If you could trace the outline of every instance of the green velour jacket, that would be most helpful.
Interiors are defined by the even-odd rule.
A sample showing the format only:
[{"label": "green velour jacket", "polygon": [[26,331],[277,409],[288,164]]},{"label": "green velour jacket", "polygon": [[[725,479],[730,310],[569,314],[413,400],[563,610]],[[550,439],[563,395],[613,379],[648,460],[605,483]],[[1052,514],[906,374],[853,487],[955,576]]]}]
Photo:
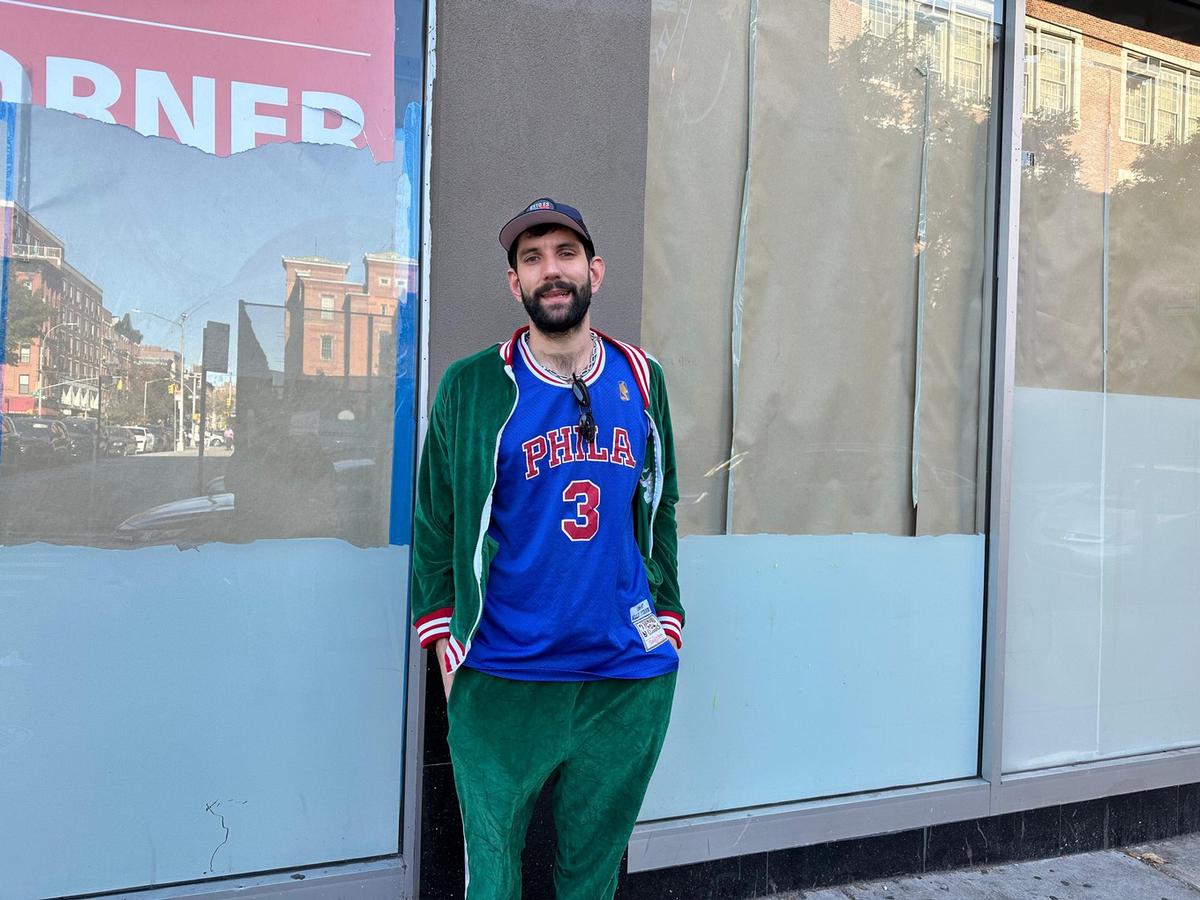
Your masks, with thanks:
[{"label": "green velour jacket", "polygon": [[[504,342],[453,363],[442,378],[431,413],[419,466],[412,555],[413,563],[412,618],[423,648],[448,637],[443,667],[452,673],[469,654],[472,639],[481,621],[490,562],[499,546],[488,533],[501,435],[517,405],[518,389],[512,368],[514,348],[527,330],[527,325]],[[674,449],[664,374],[659,364],[641,349],[597,333],[601,339],[624,354],[634,372],[650,427],[640,486],[633,499],[635,536],[642,556],[656,612],[668,637],[679,647],[684,617],[679,592],[675,508],[678,496]]]}]

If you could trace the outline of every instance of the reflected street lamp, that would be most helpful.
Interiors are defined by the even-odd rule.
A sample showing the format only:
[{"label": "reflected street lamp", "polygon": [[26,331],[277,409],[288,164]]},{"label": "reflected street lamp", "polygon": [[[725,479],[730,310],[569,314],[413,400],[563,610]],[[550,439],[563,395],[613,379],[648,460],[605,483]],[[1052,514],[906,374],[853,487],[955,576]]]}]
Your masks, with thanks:
[{"label": "reflected street lamp", "polygon": [[188,312],[182,312],[177,319],[172,319],[152,311],[135,308],[128,311],[133,313],[145,314],[162,320],[179,328],[180,332],[180,352],[179,359],[177,408],[176,451],[180,453],[183,449],[183,415],[184,411],[183,404],[185,337],[186,322],[188,318]]},{"label": "reflected street lamp", "polygon": [[43,335],[38,348],[37,380],[38,384],[37,395],[37,416],[42,416],[43,382],[43,356],[46,350],[50,335],[57,329],[67,327],[78,327],[79,322],[62,322],[53,326]]}]

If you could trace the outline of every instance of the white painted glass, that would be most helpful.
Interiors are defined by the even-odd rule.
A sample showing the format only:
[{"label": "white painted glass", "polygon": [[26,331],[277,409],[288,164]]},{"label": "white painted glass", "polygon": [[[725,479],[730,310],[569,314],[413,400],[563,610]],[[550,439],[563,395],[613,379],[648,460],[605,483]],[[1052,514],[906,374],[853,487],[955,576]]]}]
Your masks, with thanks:
[{"label": "white painted glass", "polygon": [[[1197,35],[1197,19],[1179,14],[1175,39],[1098,19],[1061,7],[1038,3],[1039,15],[1083,33],[1079,115],[1072,119],[1025,119],[1022,146],[1034,161],[1022,170],[1016,373],[1005,671],[1003,769],[1011,773],[1200,745],[1200,706],[1194,686],[1200,675],[1200,658],[1191,648],[1200,620],[1200,272],[1193,237],[1200,225],[1200,208],[1191,199],[1200,185],[1194,147],[1177,141],[1182,77],[1159,59],[1124,55],[1122,45],[1159,49],[1163,56],[1200,66],[1200,48],[1177,38]],[[1148,144],[1152,111],[1159,140]]]}]

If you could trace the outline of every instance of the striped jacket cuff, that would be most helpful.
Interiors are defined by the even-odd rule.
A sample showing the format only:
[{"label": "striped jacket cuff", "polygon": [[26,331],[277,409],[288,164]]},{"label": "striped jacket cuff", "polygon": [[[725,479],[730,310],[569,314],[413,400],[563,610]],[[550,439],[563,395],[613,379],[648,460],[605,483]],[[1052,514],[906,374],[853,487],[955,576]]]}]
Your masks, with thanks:
[{"label": "striped jacket cuff", "polygon": [[681,648],[682,644],[682,630],[683,622],[682,617],[675,613],[665,611],[658,614],[659,621],[664,631],[668,638],[674,645],[677,650]]},{"label": "striped jacket cuff", "polygon": [[450,621],[453,611],[453,607],[446,607],[431,612],[416,620],[415,625],[422,649],[427,648],[440,639],[450,637]]},{"label": "striped jacket cuff", "polygon": [[440,662],[444,671],[448,673],[454,673],[464,660],[466,655],[466,648],[454,637],[450,634],[446,648]]}]

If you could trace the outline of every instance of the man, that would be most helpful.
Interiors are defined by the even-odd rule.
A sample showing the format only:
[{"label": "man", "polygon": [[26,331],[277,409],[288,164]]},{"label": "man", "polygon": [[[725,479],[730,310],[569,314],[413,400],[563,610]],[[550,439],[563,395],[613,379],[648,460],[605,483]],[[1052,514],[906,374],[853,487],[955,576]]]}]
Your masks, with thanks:
[{"label": "man", "polygon": [[612,898],[623,854],[662,744],[671,706],[683,621],[677,577],[675,508],[677,489],[670,419],[662,370],[643,350],[593,331],[588,310],[606,269],[578,210],[543,197],[505,224],[499,240],[508,256],[508,287],[530,319],[511,339],[452,364],[442,380],[432,411],[419,471],[413,552],[413,615],[422,646],[435,645],[448,705],[449,743],[464,826],[468,900],[517,900],[521,893],[520,856],[534,803],[548,778],[558,775],[552,802],[558,838],[554,875],[558,900]]}]

